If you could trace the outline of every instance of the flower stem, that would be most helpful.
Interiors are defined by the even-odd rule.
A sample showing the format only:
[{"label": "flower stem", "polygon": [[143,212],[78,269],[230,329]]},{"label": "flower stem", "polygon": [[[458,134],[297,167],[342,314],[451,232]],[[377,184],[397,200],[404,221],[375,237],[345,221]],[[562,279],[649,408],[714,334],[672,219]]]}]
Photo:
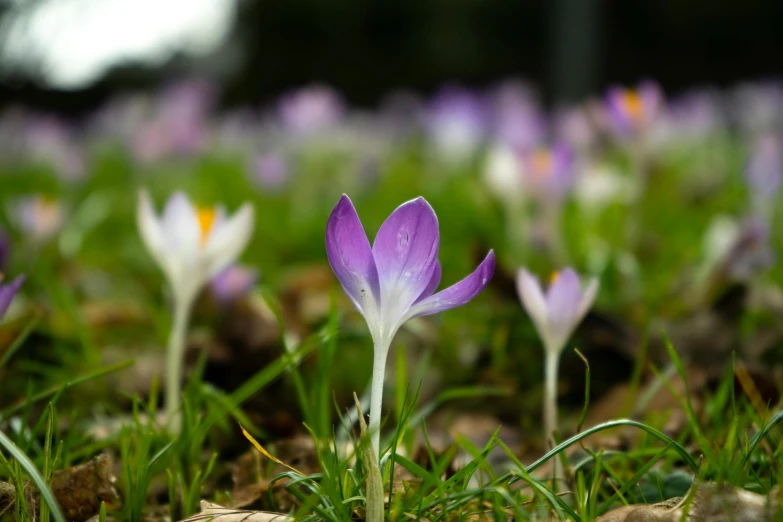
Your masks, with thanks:
[{"label": "flower stem", "polygon": [[378,459],[381,459],[380,448],[380,429],[382,401],[386,362],[390,343],[376,342],[374,345],[374,356],[371,386],[369,431],[371,436],[372,447]]},{"label": "flower stem", "polygon": [[544,419],[543,417],[545,435],[546,439],[550,439],[557,428],[557,378],[560,352],[553,350],[547,350],[545,357],[545,379],[544,402]]},{"label": "flower stem", "polygon": [[[547,349],[545,359],[544,422],[545,440],[551,442],[551,447],[556,446],[556,440],[554,434],[558,427],[557,402],[557,382],[559,359],[561,351]],[[563,467],[560,459],[560,455],[556,455],[553,459],[553,485],[555,480],[563,476]]]},{"label": "flower stem", "polygon": [[185,347],[185,338],[193,299],[175,299],[174,306],[174,318],[168,344],[166,363],[166,380],[165,409],[168,425],[174,432],[178,432],[180,428],[180,399]]}]

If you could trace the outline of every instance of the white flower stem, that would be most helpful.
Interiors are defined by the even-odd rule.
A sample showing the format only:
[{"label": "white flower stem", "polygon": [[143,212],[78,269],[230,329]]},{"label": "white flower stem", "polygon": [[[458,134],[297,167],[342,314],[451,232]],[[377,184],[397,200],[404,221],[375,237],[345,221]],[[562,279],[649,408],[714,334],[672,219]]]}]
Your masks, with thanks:
[{"label": "white flower stem", "polygon": [[554,431],[557,430],[557,378],[560,352],[556,350],[546,350],[545,361],[545,369],[544,410],[544,425],[545,437],[549,440],[552,436]]},{"label": "white flower stem", "polygon": [[[558,428],[557,399],[557,381],[559,361],[561,350],[553,350],[547,349],[545,357],[545,379],[544,402],[544,421],[545,439],[551,442],[553,448],[555,445],[555,439],[553,434]],[[563,467],[560,459],[560,455],[556,455],[553,459],[553,478],[563,477]]]},{"label": "white flower stem", "polygon": [[183,369],[186,335],[193,299],[174,299],[174,316],[167,349],[166,370],[165,412],[169,427],[175,432],[179,431],[181,419],[180,404],[182,375]]},{"label": "white flower stem", "polygon": [[390,342],[374,342],[374,356],[371,386],[369,431],[371,436],[372,446],[376,456],[380,460],[380,429],[382,401],[386,363]]}]

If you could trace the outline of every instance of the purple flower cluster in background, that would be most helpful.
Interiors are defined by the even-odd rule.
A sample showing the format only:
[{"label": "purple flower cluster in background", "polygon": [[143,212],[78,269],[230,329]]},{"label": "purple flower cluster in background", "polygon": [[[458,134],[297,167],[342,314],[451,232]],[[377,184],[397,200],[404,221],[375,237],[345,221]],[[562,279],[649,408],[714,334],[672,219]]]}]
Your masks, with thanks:
[{"label": "purple flower cluster in background", "polygon": [[[426,97],[408,92],[391,93],[375,112],[349,106],[339,93],[325,85],[317,84],[295,89],[256,107],[244,107],[220,114],[216,109],[220,94],[217,86],[205,80],[191,79],[165,86],[158,94],[125,94],[110,101],[79,126],[58,117],[17,107],[0,113],[0,149],[2,161],[46,163],[65,179],[77,179],[90,173],[96,145],[122,145],[139,164],[148,165],[171,159],[195,157],[221,150],[247,156],[247,170],[257,173],[260,187],[284,187],[284,180],[297,170],[288,163],[315,139],[323,149],[336,148],[358,157],[366,154],[367,142],[383,143],[383,151],[416,141],[432,152],[427,156],[446,165],[461,165],[482,157],[486,149],[501,145],[526,156],[539,149],[569,146],[576,155],[594,157],[607,147],[625,148],[641,141],[658,152],[680,147],[685,142],[709,140],[729,132],[738,135],[751,152],[761,138],[779,143],[783,140],[783,86],[773,82],[747,83],[725,93],[708,88],[692,90],[668,99],[654,81],[645,81],[634,87],[613,86],[601,97],[585,100],[583,104],[546,110],[533,87],[515,79],[481,90],[449,85]],[[260,151],[273,151],[280,156],[273,161]]]}]

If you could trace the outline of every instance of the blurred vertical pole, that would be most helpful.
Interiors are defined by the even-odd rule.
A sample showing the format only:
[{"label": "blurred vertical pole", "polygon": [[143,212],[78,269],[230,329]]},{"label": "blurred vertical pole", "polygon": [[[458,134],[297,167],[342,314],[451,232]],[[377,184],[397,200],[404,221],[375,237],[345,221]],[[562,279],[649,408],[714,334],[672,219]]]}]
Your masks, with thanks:
[{"label": "blurred vertical pole", "polygon": [[548,80],[552,103],[559,104],[583,101],[588,95],[595,94],[599,84],[599,73],[603,56],[602,21],[603,0],[550,0],[550,33],[548,64]]}]

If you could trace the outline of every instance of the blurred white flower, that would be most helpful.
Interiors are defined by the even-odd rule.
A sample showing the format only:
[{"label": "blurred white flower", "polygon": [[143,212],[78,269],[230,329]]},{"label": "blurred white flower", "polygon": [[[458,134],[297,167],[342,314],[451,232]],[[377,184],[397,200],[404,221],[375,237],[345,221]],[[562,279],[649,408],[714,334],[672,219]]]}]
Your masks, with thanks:
[{"label": "blurred white flower", "polygon": [[200,209],[195,207],[183,193],[176,193],[169,200],[161,216],[156,215],[147,191],[140,191],[137,215],[139,229],[145,246],[164,272],[172,287],[176,299],[181,303],[190,303],[206,283],[233,262],[248,244],[254,226],[253,207],[246,202],[230,219],[222,207]]},{"label": "blurred white flower", "polygon": [[499,143],[494,145],[489,150],[485,162],[483,171],[485,183],[493,195],[505,203],[511,205],[520,203],[524,195],[524,190],[522,176],[522,167],[518,156],[510,146]]},{"label": "blurred white flower", "polygon": [[575,192],[575,198],[581,206],[591,209],[598,209],[615,202],[622,203],[628,203],[634,200],[635,187],[632,181],[608,165],[594,163],[584,168],[582,174],[578,177]]}]

